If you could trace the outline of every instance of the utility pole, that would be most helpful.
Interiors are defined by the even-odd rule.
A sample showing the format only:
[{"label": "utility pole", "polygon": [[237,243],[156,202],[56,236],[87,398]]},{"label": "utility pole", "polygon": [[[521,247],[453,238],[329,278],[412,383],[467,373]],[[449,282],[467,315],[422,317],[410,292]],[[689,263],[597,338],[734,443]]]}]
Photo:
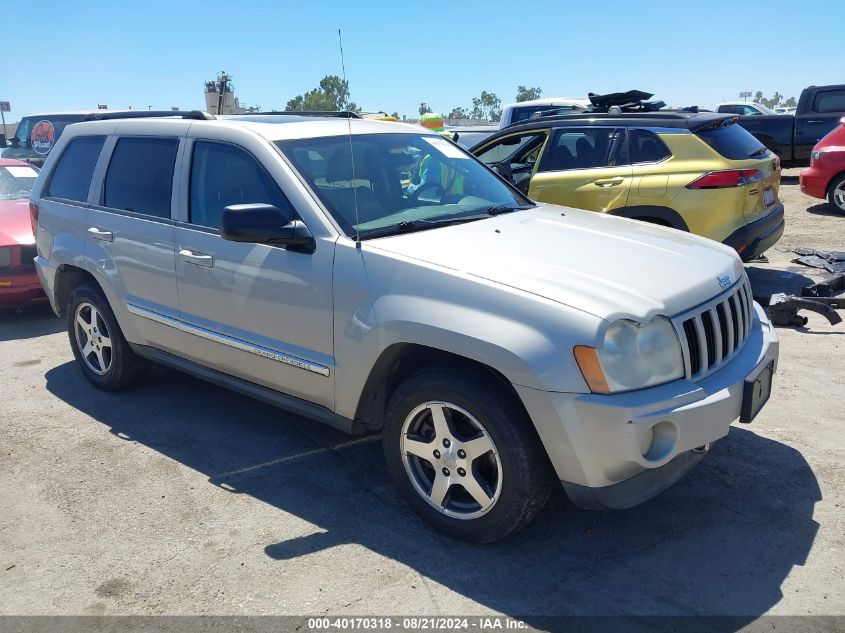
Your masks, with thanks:
[{"label": "utility pole", "polygon": [[6,129],[5,125],[5,118],[4,111],[11,111],[9,102],[4,102],[0,101],[0,120],[2,120],[3,129],[2,132],[3,137],[5,138]]}]

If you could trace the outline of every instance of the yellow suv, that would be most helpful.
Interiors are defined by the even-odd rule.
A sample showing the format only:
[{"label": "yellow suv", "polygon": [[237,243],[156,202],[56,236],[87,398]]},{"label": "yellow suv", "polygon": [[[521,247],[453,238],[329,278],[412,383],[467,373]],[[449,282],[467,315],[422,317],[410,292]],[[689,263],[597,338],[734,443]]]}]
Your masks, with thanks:
[{"label": "yellow suv", "polygon": [[777,157],[737,123],[738,117],[718,114],[660,111],[635,113],[589,113],[535,118],[506,128],[472,148],[473,154],[534,200],[591,210],[655,223],[705,236],[733,247],[745,261],[752,260],[774,244],[784,232],[784,212],[778,196],[781,167]]}]

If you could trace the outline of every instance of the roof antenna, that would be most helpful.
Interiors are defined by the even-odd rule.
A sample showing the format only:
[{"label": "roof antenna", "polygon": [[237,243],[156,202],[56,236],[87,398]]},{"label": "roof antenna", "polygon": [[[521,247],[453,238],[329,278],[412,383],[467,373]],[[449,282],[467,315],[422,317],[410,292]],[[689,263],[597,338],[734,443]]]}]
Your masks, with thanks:
[{"label": "roof antenna", "polygon": [[350,184],[353,190],[353,196],[355,209],[356,233],[356,247],[360,249],[360,237],[358,205],[353,145],[353,141],[351,127],[351,118],[349,114],[350,93],[346,75],[342,41],[341,29],[339,27],[338,31],[339,43],[344,85],[346,89],[346,99],[345,108],[347,112],[347,119],[350,155],[352,174],[352,180]]}]

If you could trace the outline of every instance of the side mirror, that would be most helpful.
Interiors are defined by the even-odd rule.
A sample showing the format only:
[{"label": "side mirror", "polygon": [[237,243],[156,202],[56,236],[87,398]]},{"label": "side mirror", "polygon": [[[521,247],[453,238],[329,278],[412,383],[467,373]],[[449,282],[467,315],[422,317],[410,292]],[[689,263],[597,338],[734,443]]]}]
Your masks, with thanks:
[{"label": "side mirror", "polygon": [[302,252],[313,252],[316,246],[315,240],[303,222],[296,219],[272,205],[261,203],[232,205],[224,207],[221,224],[221,235],[227,241],[266,244],[276,246],[282,246],[290,250]]},{"label": "side mirror", "polygon": [[501,162],[494,165],[493,168],[501,177],[512,183],[514,178],[513,177],[513,172],[512,168],[510,164],[506,162]]}]

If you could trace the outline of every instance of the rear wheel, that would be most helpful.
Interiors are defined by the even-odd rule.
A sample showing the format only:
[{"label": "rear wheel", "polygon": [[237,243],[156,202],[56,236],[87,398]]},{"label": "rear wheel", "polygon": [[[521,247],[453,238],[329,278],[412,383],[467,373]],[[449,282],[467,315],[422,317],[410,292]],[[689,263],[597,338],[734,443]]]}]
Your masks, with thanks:
[{"label": "rear wheel", "polygon": [[98,388],[109,391],[120,389],[135,383],[147,374],[148,362],[136,355],[125,340],[106,298],[98,287],[86,282],[75,289],[70,296],[67,313],[67,328],[71,346],[75,357],[85,377]]},{"label": "rear wheel", "polygon": [[481,373],[454,372],[446,370],[423,370],[411,376],[397,389],[388,406],[383,438],[386,460],[393,479],[406,501],[425,521],[455,537],[478,542],[494,541],[511,535],[529,523],[546,502],[550,491],[550,465],[523,409],[503,392],[501,384]]},{"label": "rear wheel", "polygon": [[828,200],[831,205],[840,212],[845,213],[845,174],[841,174],[831,182],[829,187]]}]

